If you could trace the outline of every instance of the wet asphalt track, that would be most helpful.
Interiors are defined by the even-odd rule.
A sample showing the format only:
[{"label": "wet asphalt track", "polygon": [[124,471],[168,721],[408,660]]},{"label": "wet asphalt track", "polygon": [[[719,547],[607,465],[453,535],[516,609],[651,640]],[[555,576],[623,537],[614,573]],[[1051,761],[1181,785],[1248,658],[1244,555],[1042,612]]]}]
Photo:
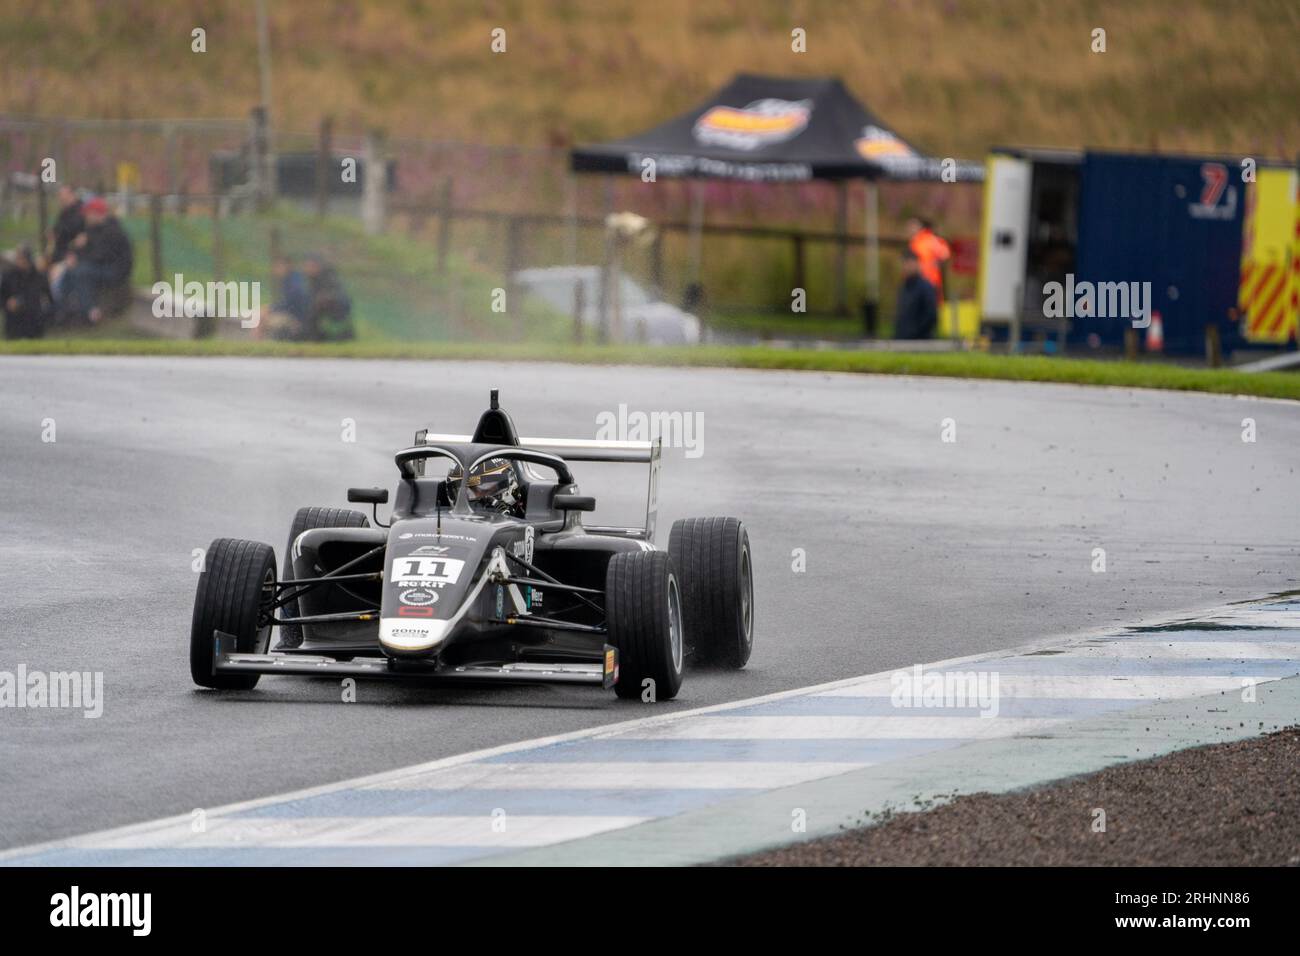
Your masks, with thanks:
[{"label": "wet asphalt track", "polygon": [[[347,485],[393,484],[392,453],[420,427],[468,432],[495,385],[523,434],[594,438],[597,414],[618,407],[704,413],[702,457],[669,451],[661,487],[660,543],[676,516],[733,513],[745,519],[755,546],[758,634],[751,668],[739,673],[691,673],[674,707],[699,706],[910,664],[1007,647],[1049,635],[1284,591],[1300,583],[1300,406],[1202,395],[932,379],[738,371],[429,363],[4,357],[0,369],[0,669],[104,671],[104,716],[57,710],[0,710],[0,848],[328,782],[498,744],[646,715],[646,707],[597,692],[562,688],[439,689],[368,683],[345,705],[334,682],[269,677],[249,693],[199,692],[189,684],[186,649],[195,579],[191,552],[223,534],[269,541],[280,553],[293,510],[303,504],[343,504]],[[629,516],[644,485],[634,465],[585,479],[584,488]],[[942,419],[956,419],[957,442],[940,442]],[[1257,421],[1258,442],[1240,440],[1245,416]],[[1091,571],[1096,547],[1106,548],[1106,573]],[[806,573],[790,570],[795,548],[806,551]],[[54,419],[57,441],[41,442],[44,419]],[[346,418],[355,422],[355,442],[342,441]]]}]

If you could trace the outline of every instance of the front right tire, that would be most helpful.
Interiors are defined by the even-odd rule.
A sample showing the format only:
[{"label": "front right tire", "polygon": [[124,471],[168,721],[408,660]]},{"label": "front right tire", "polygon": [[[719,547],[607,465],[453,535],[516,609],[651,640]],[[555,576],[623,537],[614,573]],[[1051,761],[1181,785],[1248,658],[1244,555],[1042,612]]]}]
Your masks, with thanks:
[{"label": "front right tire", "polygon": [[214,632],[218,630],[235,636],[235,645],[231,650],[243,653],[266,653],[272,625],[265,622],[264,608],[275,597],[276,559],[271,545],[250,541],[224,538],[215,540],[207,550],[196,593],[190,641],[190,667],[193,680],[199,686],[218,689],[252,689],[258,682],[259,674],[217,674],[213,672]]}]

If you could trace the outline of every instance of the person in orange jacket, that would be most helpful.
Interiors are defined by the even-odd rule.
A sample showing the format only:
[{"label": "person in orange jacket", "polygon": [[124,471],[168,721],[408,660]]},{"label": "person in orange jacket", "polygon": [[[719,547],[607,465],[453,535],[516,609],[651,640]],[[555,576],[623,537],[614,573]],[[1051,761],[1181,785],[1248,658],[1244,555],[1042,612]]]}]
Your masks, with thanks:
[{"label": "person in orange jacket", "polygon": [[907,230],[909,237],[909,248],[915,255],[919,263],[920,274],[935,287],[937,301],[942,304],[943,293],[942,284],[942,263],[951,258],[951,251],[948,243],[933,231],[932,223],[928,220],[913,216],[907,222]]}]

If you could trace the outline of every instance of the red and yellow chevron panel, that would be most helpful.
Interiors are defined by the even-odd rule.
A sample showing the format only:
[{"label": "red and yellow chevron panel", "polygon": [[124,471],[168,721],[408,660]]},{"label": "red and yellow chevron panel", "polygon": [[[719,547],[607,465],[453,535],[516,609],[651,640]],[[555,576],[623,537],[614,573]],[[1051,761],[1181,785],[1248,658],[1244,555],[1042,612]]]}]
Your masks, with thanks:
[{"label": "red and yellow chevron panel", "polygon": [[1300,205],[1297,193],[1297,173],[1292,170],[1260,170],[1257,181],[1247,188],[1242,257],[1237,308],[1243,320],[1242,332],[1250,342],[1282,344],[1295,337],[1300,310]]}]

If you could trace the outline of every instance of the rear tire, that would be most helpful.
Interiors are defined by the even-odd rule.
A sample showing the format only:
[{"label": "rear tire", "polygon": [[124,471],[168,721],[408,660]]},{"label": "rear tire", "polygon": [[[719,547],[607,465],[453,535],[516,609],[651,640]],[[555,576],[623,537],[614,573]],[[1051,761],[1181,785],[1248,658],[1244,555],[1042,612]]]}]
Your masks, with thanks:
[{"label": "rear tire", "polygon": [[[292,556],[293,544],[303,531],[323,528],[356,527],[369,527],[369,519],[362,513],[354,510],[324,507],[304,507],[297,510],[292,523],[284,554],[283,568],[284,580],[292,580],[294,571]],[[277,648],[295,648],[301,646],[304,636],[301,625],[281,625]],[[300,616],[298,600],[292,600],[283,607],[282,616],[288,618]]]},{"label": "rear tire", "polygon": [[646,689],[644,682],[650,679],[654,700],[669,700],[676,696],[681,686],[684,666],[685,638],[679,586],[671,557],[663,551],[636,551],[615,554],[609,561],[606,576],[606,614],[609,643],[618,649],[619,678],[615,686],[616,695],[624,699],[640,698]]},{"label": "rear tire", "polygon": [[685,630],[693,642],[693,663],[737,669],[744,667],[753,651],[753,575],[747,531],[738,519],[729,517],[684,518],[673,523],[667,549],[682,577],[682,602],[685,618]]},{"label": "rear tire", "polygon": [[243,653],[265,653],[270,640],[271,624],[260,626],[260,613],[263,603],[273,596],[276,579],[276,561],[272,546],[263,543],[224,538],[213,541],[205,556],[205,569],[200,576],[196,594],[190,643],[190,667],[193,680],[200,686],[219,689],[251,689],[257,684],[260,674],[217,674],[213,673],[214,631],[218,630],[236,636],[233,650]]}]

